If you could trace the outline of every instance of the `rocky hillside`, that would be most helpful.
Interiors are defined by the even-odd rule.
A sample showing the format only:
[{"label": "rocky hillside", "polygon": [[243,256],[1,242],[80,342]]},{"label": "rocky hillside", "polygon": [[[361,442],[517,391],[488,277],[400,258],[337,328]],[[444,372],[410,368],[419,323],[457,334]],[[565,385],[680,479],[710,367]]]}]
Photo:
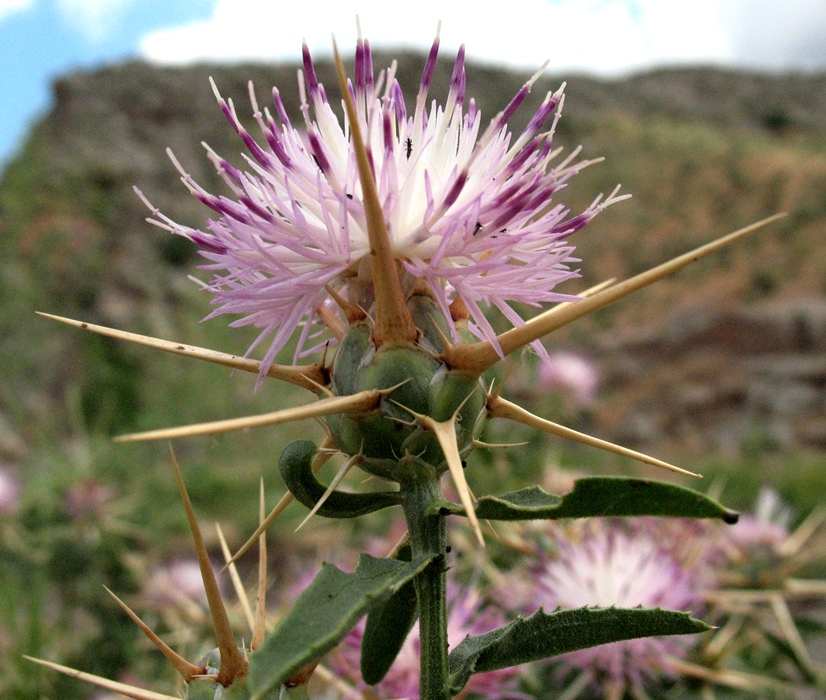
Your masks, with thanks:
[{"label": "rocky hillside", "polygon": [[[549,346],[579,349],[599,362],[604,376],[603,396],[592,411],[597,434],[644,446],[674,443],[686,449],[740,450],[758,437],[781,449],[826,446],[826,76],[774,76],[696,69],[657,71],[614,82],[569,75],[565,110],[556,138],[568,151],[582,143],[585,157],[606,157],[577,177],[563,198],[575,210],[619,183],[635,197],[600,216],[578,239],[584,281],[571,292],[608,277],[624,278],[717,235],[783,209],[788,218],[739,246],[549,338]],[[300,120],[294,66],[199,66],[182,70],[129,63],[69,75],[55,82],[53,108],[32,130],[20,156],[8,166],[0,184],[0,287],[2,335],[0,390],[0,454],[19,454],[36,442],[66,435],[71,423],[66,407],[71,395],[82,422],[104,432],[133,427],[159,394],[203,396],[204,386],[186,386],[179,377],[159,376],[147,353],[86,337],[32,316],[35,309],[241,353],[251,336],[225,330],[221,321],[199,326],[209,304],[186,279],[198,262],[188,243],[145,224],[146,211],[131,189],[137,185],[160,209],[183,224],[200,225],[206,212],[186,191],[164,153],[168,146],[197,180],[212,190],[221,187],[203,151],[201,141],[241,166],[240,144],[217,108],[207,78],[212,75],[224,95],[233,98],[242,118],[249,117],[247,81],[252,80],[261,103],[277,84],[294,118]],[[527,76],[470,66],[467,89],[489,117],[502,108]],[[547,89],[556,89],[563,77],[541,79],[515,123],[524,123]],[[398,75],[403,86],[417,86],[422,57],[402,56]],[[442,63],[431,95],[443,96],[451,65]],[[321,66],[320,78],[335,93],[329,67]]]}]

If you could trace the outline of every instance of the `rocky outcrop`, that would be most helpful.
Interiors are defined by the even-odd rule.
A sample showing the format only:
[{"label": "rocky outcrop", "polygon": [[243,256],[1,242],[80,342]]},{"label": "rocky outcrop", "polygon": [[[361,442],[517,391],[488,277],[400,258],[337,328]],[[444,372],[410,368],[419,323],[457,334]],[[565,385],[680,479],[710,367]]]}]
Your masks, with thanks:
[{"label": "rocky outcrop", "polygon": [[605,399],[597,410],[597,421],[620,442],[636,444],[674,443],[696,450],[740,451],[753,447],[762,449],[808,447],[826,450],[826,296],[732,308],[698,310],[682,314],[660,327],[601,338],[596,355],[603,370]]}]

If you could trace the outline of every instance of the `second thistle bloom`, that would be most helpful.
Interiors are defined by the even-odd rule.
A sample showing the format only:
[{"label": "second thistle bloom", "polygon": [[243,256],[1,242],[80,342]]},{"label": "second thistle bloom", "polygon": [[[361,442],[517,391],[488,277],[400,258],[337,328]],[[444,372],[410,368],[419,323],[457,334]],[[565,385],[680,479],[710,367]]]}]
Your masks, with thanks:
[{"label": "second thistle bloom", "polygon": [[[551,140],[563,101],[562,90],[547,94],[521,134],[511,134],[509,123],[539,74],[527,82],[483,131],[481,114],[472,99],[466,101],[464,49],[459,49],[446,102],[426,104],[439,48],[438,36],[429,54],[411,112],[392,67],[375,76],[369,42],[358,38],[354,77],[348,87],[354,100],[394,256],[408,292],[419,279],[436,299],[449,325],[468,316],[470,331],[498,346],[495,333],[483,311],[494,306],[515,326],[523,321],[510,305],[511,301],[535,305],[572,299],[553,290],[558,283],[577,275],[568,238],[618,197],[616,191],[575,215],[551,197],[590,161],[576,161],[577,151],[559,162]],[[300,327],[296,357],[313,350],[315,336],[331,324],[330,289],[369,311],[374,299],[366,214],[349,124],[332,106],[305,46],[303,72],[298,73],[304,123],[292,124],[278,90],[273,88],[273,106],[262,111],[250,86],[251,105],[263,138],[256,141],[239,121],[233,104],[218,96],[219,104],[248,149],[248,169],[242,172],[211,151],[209,156],[231,190],[231,197],[208,194],[175,162],[190,190],[217,214],[204,231],[178,225],[155,210],[156,223],[196,242],[215,275],[207,285],[216,296],[213,314],[240,314],[237,325],[253,325],[262,330],[255,345],[269,338],[261,375]]]},{"label": "second thistle bloom", "polygon": [[[689,565],[687,553],[682,556],[675,550],[665,548],[655,539],[671,533],[656,520],[647,521],[649,532],[624,528],[619,521],[590,521],[579,539],[558,538],[559,558],[550,560],[539,568],[537,581],[539,590],[536,600],[547,609],[572,609],[585,606],[631,608],[638,606],[672,610],[695,611],[702,607],[702,588],[708,582],[699,564]],[[681,637],[650,637],[611,643],[565,654],[559,658],[563,668],[582,670],[597,685],[641,689],[647,679],[672,676],[667,659],[668,655],[685,656],[694,640]]]}]

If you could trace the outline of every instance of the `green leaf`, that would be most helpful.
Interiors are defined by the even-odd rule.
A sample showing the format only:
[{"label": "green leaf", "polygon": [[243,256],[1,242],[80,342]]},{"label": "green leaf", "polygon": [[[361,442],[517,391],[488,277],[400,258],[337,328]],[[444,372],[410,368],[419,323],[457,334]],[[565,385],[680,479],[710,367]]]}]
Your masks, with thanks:
[{"label": "green leaf", "polygon": [[[476,503],[477,518],[491,520],[518,520],[621,516],[656,516],[694,518],[719,518],[730,524],[736,523],[739,516],[736,512],[727,509],[703,494],[675,484],[645,479],[621,477],[586,477],[576,481],[572,491],[562,497],[549,494],[535,486],[497,496],[484,496]],[[450,504],[446,507],[450,513],[464,515],[464,509],[459,504]]]},{"label": "green leaf", "polygon": [[[282,452],[279,465],[281,475],[288,489],[298,501],[309,508],[313,508],[326,492],[327,488],[317,480],[311,468],[313,456],[317,450],[315,444],[308,440],[297,440],[288,444]],[[350,493],[333,491],[316,513],[329,518],[350,518],[370,513],[385,508],[401,504],[401,496],[400,492]]]},{"label": "green leaf", "polygon": [[713,629],[704,623],[691,618],[687,613],[662,610],[603,608],[586,608],[571,610],[558,610],[549,614],[541,609],[527,619],[519,618],[506,626],[478,636],[467,636],[449,655],[450,671],[450,691],[454,695],[460,692],[472,674],[501,669],[607,643],[650,636],[697,633]]},{"label": "green leaf", "polygon": [[397,657],[417,618],[417,601],[415,587],[413,581],[409,581],[383,605],[368,613],[362,644],[360,668],[363,680],[370,685],[374,685],[383,679]]},{"label": "green leaf", "polygon": [[[384,678],[398,655],[417,618],[417,601],[414,581],[410,580],[384,602],[374,607],[368,612],[362,641],[360,667],[362,678],[368,685],[374,685]],[[400,548],[397,559],[401,561],[410,562],[412,557],[411,547],[407,545]]]},{"label": "green leaf", "polygon": [[411,562],[375,558],[362,554],[355,572],[346,573],[326,563],[308,588],[303,591],[277,627],[251,657],[248,684],[255,700],[262,697],[298,671],[333,648],[370,609],[384,602],[430,564],[432,558],[421,558]]}]

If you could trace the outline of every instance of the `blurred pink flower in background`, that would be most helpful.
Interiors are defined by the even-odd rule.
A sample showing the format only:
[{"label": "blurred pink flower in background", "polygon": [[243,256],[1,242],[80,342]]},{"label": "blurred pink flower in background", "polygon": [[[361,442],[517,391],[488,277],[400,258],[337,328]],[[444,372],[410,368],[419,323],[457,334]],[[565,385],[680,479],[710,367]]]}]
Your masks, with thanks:
[{"label": "blurred pink flower in background", "polygon": [[10,465],[0,465],[0,517],[5,516],[13,515],[18,511],[20,504],[20,497],[22,490],[21,484],[15,470]]},{"label": "blurred pink flower in background", "polygon": [[789,528],[792,518],[792,512],[775,491],[767,487],[762,487],[756,501],[753,513],[743,514],[737,524],[726,530],[727,540],[740,550],[748,550],[757,547],[767,547],[777,553],[790,535]]},{"label": "blurred pink flower in background", "polygon": [[199,564],[195,559],[186,559],[182,558],[173,560],[162,566],[156,567],[144,588],[144,593],[149,599],[161,604],[177,604],[194,601],[205,605],[207,601]]},{"label": "blurred pink flower in background", "polygon": [[560,392],[579,405],[583,406],[593,402],[600,384],[600,375],[597,365],[582,355],[566,351],[560,351],[554,353],[550,353],[548,358],[539,363],[537,382],[537,389],[543,393],[553,391]]},{"label": "blurred pink flower in background", "polygon": [[101,484],[96,478],[88,478],[70,485],[65,494],[63,503],[66,513],[70,518],[75,519],[86,517],[101,517],[107,504],[115,498],[117,494],[111,487]]}]

